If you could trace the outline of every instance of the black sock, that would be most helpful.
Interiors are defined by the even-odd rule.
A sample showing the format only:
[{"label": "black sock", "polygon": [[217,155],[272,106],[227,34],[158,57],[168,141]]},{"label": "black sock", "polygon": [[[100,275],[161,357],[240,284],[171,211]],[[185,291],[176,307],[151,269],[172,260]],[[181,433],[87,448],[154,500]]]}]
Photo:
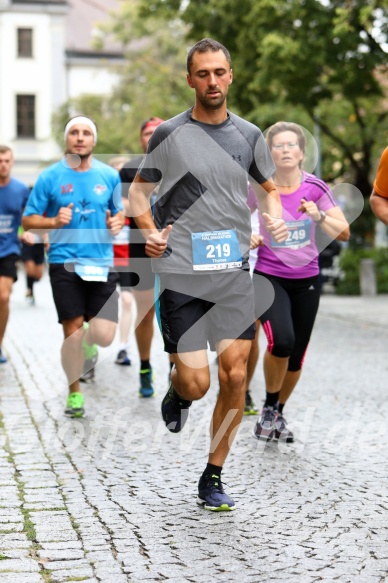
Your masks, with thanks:
[{"label": "black sock", "polygon": [[278,403],[277,406],[277,408],[279,412],[280,413],[282,414],[285,404]]},{"label": "black sock", "polygon": [[33,286],[36,280],[34,277],[28,276],[27,277],[27,289],[32,291],[30,292],[32,293],[33,291]]},{"label": "black sock", "polygon": [[266,392],[265,408],[266,407],[275,407],[278,401],[280,391],[274,393],[270,393]]},{"label": "black sock", "polygon": [[203,475],[215,475],[220,478],[221,477],[222,467],[218,466],[208,463],[203,473]]},{"label": "black sock", "polygon": [[149,370],[151,368],[150,361],[148,360],[141,360],[140,369],[144,371],[145,370]]}]

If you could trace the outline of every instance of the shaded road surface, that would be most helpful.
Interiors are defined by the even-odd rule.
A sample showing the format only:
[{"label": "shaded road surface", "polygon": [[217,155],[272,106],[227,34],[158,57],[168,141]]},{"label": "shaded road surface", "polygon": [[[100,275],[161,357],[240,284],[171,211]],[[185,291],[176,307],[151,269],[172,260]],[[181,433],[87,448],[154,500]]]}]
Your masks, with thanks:
[{"label": "shaded road surface", "polygon": [[[217,391],[216,365],[212,363],[212,387],[205,399],[193,405],[188,424],[180,435],[169,434],[160,418],[160,403],[166,391],[168,366],[158,332],[153,354],[157,393],[155,398],[141,401],[137,394],[138,364],[132,340],[133,367],[117,367],[113,362],[118,347],[101,350],[95,384],[85,387],[87,418],[71,421],[62,416],[67,391],[59,353],[62,336],[53,307],[47,277],[36,288],[37,304],[34,308],[24,303],[24,276],[14,287],[11,317],[4,346],[10,362],[0,368],[1,398],[0,447],[0,583],[48,583],[73,581],[113,583],[165,581],[170,583],[263,582],[388,582],[387,418],[387,350],[388,298],[340,298],[324,296],[300,383],[285,412],[297,437],[294,444],[261,446],[251,435],[256,417],[244,418],[237,441],[224,469],[224,479],[238,506],[234,513],[209,513],[195,505],[197,481],[206,463],[210,414]],[[253,394],[260,402],[264,395],[260,362]]]}]

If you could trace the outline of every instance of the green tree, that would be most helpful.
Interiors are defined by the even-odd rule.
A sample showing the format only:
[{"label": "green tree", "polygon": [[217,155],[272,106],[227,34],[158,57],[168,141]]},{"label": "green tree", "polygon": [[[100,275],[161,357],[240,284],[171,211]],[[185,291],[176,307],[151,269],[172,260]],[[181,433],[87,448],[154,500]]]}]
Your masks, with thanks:
[{"label": "green tree", "polygon": [[[249,119],[263,127],[282,118],[305,123],[310,131],[313,125],[320,127],[324,143],[324,178],[329,181],[344,178],[352,182],[362,193],[365,198],[369,197],[375,161],[386,143],[386,135],[388,128],[386,95],[387,91],[387,54],[385,50],[388,34],[387,0],[241,0],[237,3],[232,0],[141,0],[140,13],[143,20],[158,17],[175,22],[180,19],[188,25],[187,38],[194,42],[206,36],[211,36],[226,45],[232,54],[235,77],[230,93],[230,103]],[[372,238],[374,220],[367,208],[357,226],[361,241]]]},{"label": "green tree", "polygon": [[139,15],[139,4],[137,0],[121,2],[119,11],[112,14],[111,19],[100,26],[100,34],[95,42],[96,48],[103,48],[107,38],[112,37],[122,44],[126,60],[125,64],[116,70],[121,78],[111,95],[83,95],[64,104],[54,117],[53,123],[55,136],[62,144],[63,126],[69,116],[82,112],[93,118],[98,127],[98,142],[94,152],[109,155],[139,152],[139,127],[143,120],[151,116],[167,119],[174,116],[192,104],[192,95],[185,78],[185,67],[187,43],[185,39],[188,28],[181,20],[166,19],[160,16],[154,17],[150,14],[146,20]]}]

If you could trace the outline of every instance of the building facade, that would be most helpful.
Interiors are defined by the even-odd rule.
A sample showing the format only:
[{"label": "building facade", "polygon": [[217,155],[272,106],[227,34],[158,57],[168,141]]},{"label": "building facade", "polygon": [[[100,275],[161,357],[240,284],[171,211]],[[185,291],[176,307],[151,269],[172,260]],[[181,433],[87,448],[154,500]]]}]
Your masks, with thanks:
[{"label": "building facade", "polygon": [[97,24],[108,18],[110,11],[118,6],[113,0],[99,0],[95,2],[84,0],[0,0],[0,144],[8,145],[13,149],[15,157],[14,175],[28,184],[33,185],[39,172],[49,163],[61,157],[61,151],[52,136],[51,129],[52,114],[65,102],[84,93],[101,94],[111,92],[118,79],[116,65],[124,62],[121,48],[112,44],[101,51],[94,50],[92,42],[97,30]]}]

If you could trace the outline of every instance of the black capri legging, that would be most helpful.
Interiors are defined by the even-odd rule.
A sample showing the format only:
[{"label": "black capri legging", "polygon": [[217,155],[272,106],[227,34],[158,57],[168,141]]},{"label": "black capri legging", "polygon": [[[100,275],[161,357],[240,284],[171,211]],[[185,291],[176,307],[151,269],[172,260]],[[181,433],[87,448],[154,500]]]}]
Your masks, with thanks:
[{"label": "black capri legging", "polygon": [[[275,294],[273,303],[270,308],[259,317],[266,335],[268,343],[268,352],[277,357],[289,357],[288,370],[295,372],[301,369],[314,324],[319,305],[320,291],[319,276],[300,279],[290,279],[269,275],[255,270],[254,273],[264,277],[273,285]],[[260,298],[260,278],[254,278],[255,297]]]}]

